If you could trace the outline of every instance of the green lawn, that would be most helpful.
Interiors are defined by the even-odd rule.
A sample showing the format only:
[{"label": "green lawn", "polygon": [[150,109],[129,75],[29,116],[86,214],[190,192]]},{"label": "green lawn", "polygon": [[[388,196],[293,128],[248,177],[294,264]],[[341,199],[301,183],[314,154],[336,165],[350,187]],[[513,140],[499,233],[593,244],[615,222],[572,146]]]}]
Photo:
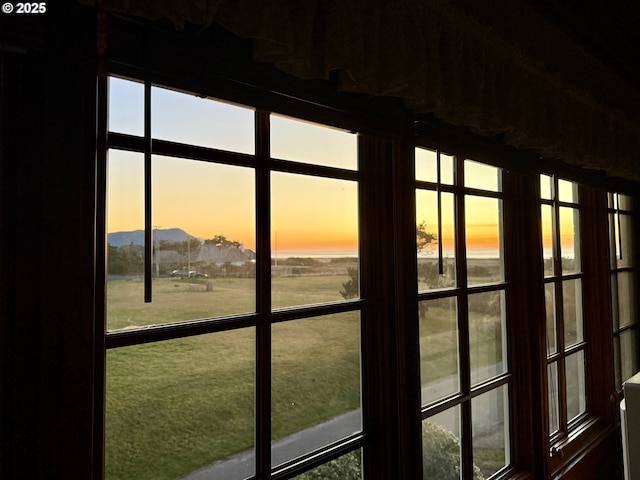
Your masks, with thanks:
[{"label": "green lawn", "polygon": [[[255,328],[245,328],[226,332],[110,350],[107,355],[107,392],[106,467],[107,479],[177,479],[198,468],[253,447],[255,423]],[[273,438],[278,439],[360,406],[360,317],[356,312],[274,324],[272,328],[272,408]],[[138,280],[108,282],[108,329],[114,330],[251,312],[255,311],[255,280],[250,278],[197,279],[161,279],[154,282],[153,303],[143,303],[143,283]],[[450,315],[439,306],[431,306],[427,320],[421,318],[421,340],[423,383],[457,372],[457,346],[455,323],[452,331]],[[273,307],[278,308],[340,300],[339,290],[350,277],[331,273],[327,275],[278,276],[273,279]],[[479,363],[494,363],[501,358],[495,351],[495,329],[480,328],[482,334],[474,337],[472,348],[477,347]],[[471,313],[479,325],[483,324],[485,317]],[[206,281],[212,281],[211,291],[207,291]]]},{"label": "green lawn", "polygon": [[[252,447],[254,442],[255,328],[245,329],[110,350],[107,355],[106,475],[108,479],[178,479],[196,469]],[[356,312],[275,324],[272,329],[272,418],[274,439],[281,438],[360,406],[360,318]],[[108,291],[108,325],[111,330],[254,311],[253,279],[213,279],[213,290],[208,292],[204,281],[162,279],[154,283],[154,300],[150,305],[142,303],[142,281],[109,282]],[[347,276],[311,277],[285,277],[273,279],[278,289],[279,307],[334,300]]]}]

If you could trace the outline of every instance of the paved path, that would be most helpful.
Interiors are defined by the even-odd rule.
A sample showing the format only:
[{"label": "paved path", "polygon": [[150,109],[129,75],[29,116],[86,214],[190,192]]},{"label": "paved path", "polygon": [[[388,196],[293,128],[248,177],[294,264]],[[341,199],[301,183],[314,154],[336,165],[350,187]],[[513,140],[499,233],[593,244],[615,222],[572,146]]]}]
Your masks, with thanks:
[{"label": "paved path", "polygon": [[[361,410],[357,409],[343,414],[325,422],[301,431],[273,443],[272,450],[272,464],[278,465],[361,431],[362,427]],[[181,480],[240,480],[252,476],[255,471],[253,450],[249,450],[202,468],[187,475]],[[501,407],[497,408],[503,400],[496,390],[476,399],[474,405],[476,417],[483,418],[484,422],[476,422],[475,427],[490,432],[503,422]],[[436,399],[457,390],[455,378],[451,376],[434,381],[422,386],[422,399]],[[459,419],[455,416],[456,409],[438,414],[438,423],[459,436]],[[501,363],[478,368],[472,381],[491,377],[502,371]]]},{"label": "paved path", "polygon": [[[357,409],[338,416],[328,421],[301,431],[275,442],[272,447],[272,464],[277,465],[305,454],[339,440],[362,430],[361,415],[361,410]],[[182,480],[240,480],[252,476],[254,472],[254,450],[249,450],[210,465],[189,474]]]}]

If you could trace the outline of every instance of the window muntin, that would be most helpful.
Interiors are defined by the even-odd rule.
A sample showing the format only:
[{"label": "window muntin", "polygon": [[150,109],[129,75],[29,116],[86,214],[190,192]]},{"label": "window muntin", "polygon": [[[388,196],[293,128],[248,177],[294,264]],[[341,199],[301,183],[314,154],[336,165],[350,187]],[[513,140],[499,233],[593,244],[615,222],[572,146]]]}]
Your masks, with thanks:
[{"label": "window muntin", "polygon": [[[252,380],[250,391],[234,389],[236,377],[233,370],[220,373],[202,390],[206,397],[197,405],[189,402],[191,384],[185,383],[174,401],[187,407],[175,416],[199,418],[215,403],[214,385],[227,386],[229,400],[241,394],[242,417],[228,420],[247,426],[242,449],[247,449],[238,466],[238,479],[255,474],[268,475],[269,469],[306,453],[293,451],[293,428],[329,428],[334,417],[346,414],[356,419],[351,429],[334,429],[331,439],[309,448],[323,450],[331,443],[348,441],[350,449],[363,446],[360,406],[360,303],[345,302],[341,290],[356,290],[350,298],[358,298],[358,171],[330,170],[321,165],[269,158],[269,114],[154,87],[140,90],[134,82],[110,79],[124,88],[129,84],[138,95],[152,94],[141,104],[151,106],[151,131],[162,138],[142,138],[139,133],[114,124],[110,137],[108,155],[114,159],[114,176],[108,178],[109,206],[119,198],[130,201],[129,209],[136,211],[136,229],[148,228],[155,240],[146,245],[156,261],[150,271],[159,275],[151,281],[152,301],[144,304],[142,281],[121,282],[127,289],[118,303],[112,293],[107,299],[107,426],[117,438],[124,432],[114,427],[127,420],[115,406],[126,401],[126,390],[114,387],[135,369],[113,360],[150,347],[162,351],[171,372],[181,377],[174,384],[193,377],[184,369],[192,344],[211,339],[211,363],[216,355],[232,360],[237,354],[232,348],[218,348],[222,339],[237,332],[252,332],[251,367],[242,369]],[[318,253],[316,244],[307,243],[300,257],[328,264],[322,275],[295,272],[313,300],[291,301],[297,287],[277,290],[275,279],[257,281],[258,267],[269,272],[277,259],[271,258],[275,229],[271,222],[294,217],[299,228],[303,215],[322,211],[324,234],[329,231],[328,251]],[[233,235],[218,230],[210,237],[209,247],[256,251],[252,260],[238,265],[228,260],[219,265],[192,255],[208,242],[185,243],[186,268],[169,270],[159,234],[177,219],[200,225],[228,226]],[[148,478],[179,477],[201,467],[215,468],[211,463],[235,452],[206,447],[207,455],[168,469],[181,449],[164,447],[165,458],[149,466]],[[303,357],[307,366],[317,374],[306,379],[317,379],[302,390],[303,370],[292,368],[299,353],[286,339],[289,331],[297,331],[293,341],[317,345],[319,355]],[[293,178],[347,197],[339,206],[322,205],[320,191],[315,196],[316,211],[305,198],[309,190],[290,190]],[[105,445],[109,480],[124,462],[139,470],[146,463],[132,454],[139,447],[132,444],[127,457],[119,456],[113,441]],[[194,112],[203,129],[171,129],[170,111],[174,102],[185,103],[177,112]],[[173,399],[162,395],[173,390],[152,386],[157,395],[144,395],[140,402],[145,405],[157,404],[161,410]],[[286,401],[313,411],[307,403],[313,396],[325,409],[314,417],[300,416]],[[191,297],[213,294],[218,306],[200,305]],[[229,126],[241,130],[240,140],[226,131],[219,117],[229,115]],[[153,440],[173,445],[179,439],[167,431],[164,440],[159,434]],[[335,329],[334,335],[310,335],[316,327]],[[135,188],[126,181],[126,169],[135,166]],[[126,209],[109,215],[108,233]],[[116,96],[109,103],[117,111],[128,96]],[[130,322],[113,321],[114,308],[119,308]],[[330,393],[337,388],[347,399],[338,403]],[[320,302],[333,313],[316,314]],[[215,432],[224,443],[226,433],[222,427]],[[273,191],[286,192],[284,204],[279,197]],[[172,99],[169,105],[158,99],[165,95]],[[337,380],[336,373],[344,374],[344,385]],[[348,228],[337,220],[346,215]],[[221,418],[233,410],[216,411]],[[335,234],[335,224],[347,231]],[[144,154],[130,154],[127,150],[144,151]],[[139,438],[129,430],[133,443]],[[174,270],[187,273],[170,276]],[[269,465],[259,460],[271,457]],[[271,403],[281,398],[280,407]],[[297,306],[287,312],[278,309]],[[187,301],[176,301],[182,295]]]},{"label": "window muntin", "polygon": [[637,346],[638,336],[638,325],[636,297],[634,293],[636,289],[636,273],[634,253],[635,239],[633,233],[633,205],[631,196],[610,192],[607,196],[609,228],[609,258],[611,281],[612,312],[615,366],[615,381],[617,389],[621,389],[623,383],[640,369],[639,351]]},{"label": "window muntin", "polygon": [[[420,229],[433,233],[433,246],[426,254],[418,252],[419,301],[423,431],[435,424],[452,443],[450,454],[454,453],[454,446],[459,445],[461,455],[457,472],[464,471],[463,478],[471,478],[476,470],[489,477],[510,464],[510,437],[508,431],[510,374],[507,359],[507,343],[506,286],[504,274],[501,169],[453,156],[454,185],[422,180],[427,177],[420,169],[426,158],[435,158],[436,169],[443,155],[438,152],[424,153],[421,148],[416,148],[416,205],[417,245],[420,239]],[[426,453],[432,442],[423,436],[424,476],[434,467],[434,459]],[[456,258],[463,254],[465,262],[447,262],[448,251],[438,244],[439,240],[452,242],[449,247]],[[430,281],[419,278],[429,273],[442,280]],[[451,233],[443,235],[445,224]],[[435,178],[443,178],[436,170]],[[461,438],[472,438],[461,442]]]},{"label": "window muntin", "polygon": [[550,263],[543,252],[546,317],[547,370],[549,430],[551,436],[568,432],[571,423],[586,413],[587,393],[585,367],[587,345],[584,330],[582,283],[584,279],[581,260],[579,187],[577,183],[547,175],[540,175],[541,193],[540,215],[543,227],[541,231],[543,250],[551,244],[552,257]]}]

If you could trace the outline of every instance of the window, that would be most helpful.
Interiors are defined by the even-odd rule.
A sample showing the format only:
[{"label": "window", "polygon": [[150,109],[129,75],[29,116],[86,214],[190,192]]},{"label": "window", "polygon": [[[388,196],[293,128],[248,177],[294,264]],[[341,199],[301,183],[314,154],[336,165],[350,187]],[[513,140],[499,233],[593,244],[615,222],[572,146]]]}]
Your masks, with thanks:
[{"label": "window", "polygon": [[633,218],[632,200],[629,196],[611,192],[607,194],[609,222],[609,233],[612,311],[615,360],[615,374],[616,388],[620,390],[624,381],[636,373],[640,367],[638,357],[638,341],[636,296],[634,295],[636,278],[634,251]]},{"label": "window", "polygon": [[358,174],[357,136],[348,132],[259,111],[249,107],[181,93],[151,84],[110,77],[107,209],[108,261],[106,341],[106,479],[189,478],[197,472],[233,479],[268,478],[275,472],[302,472],[294,478],[306,479],[311,468],[347,478],[361,478],[361,450],[364,440],[361,404],[361,305],[359,289]]},{"label": "window", "polygon": [[511,381],[507,352],[507,286],[504,263],[502,171],[498,168],[441,152],[418,148],[415,153],[416,171],[416,232],[419,311],[423,448],[423,478],[488,478],[510,465],[509,404]]},{"label": "window", "polygon": [[549,430],[552,436],[567,432],[571,424],[586,412],[587,398],[585,367],[587,352],[587,344],[584,331],[583,306],[583,289],[584,275],[581,261],[579,184],[552,176],[540,175],[542,235],[546,315],[547,375],[549,406]]}]

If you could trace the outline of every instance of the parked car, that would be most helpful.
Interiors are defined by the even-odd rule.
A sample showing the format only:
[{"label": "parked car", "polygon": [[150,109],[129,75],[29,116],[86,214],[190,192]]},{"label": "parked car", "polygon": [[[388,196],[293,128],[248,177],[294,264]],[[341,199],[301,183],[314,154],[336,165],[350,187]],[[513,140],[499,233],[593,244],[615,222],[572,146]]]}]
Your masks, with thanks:
[{"label": "parked car", "polygon": [[197,271],[190,271],[189,270],[188,275],[190,278],[208,278],[208,275],[205,273]]},{"label": "parked car", "polygon": [[173,277],[185,278],[185,277],[189,276],[189,272],[188,272],[185,270],[176,269],[176,270],[171,271],[170,276]]}]

